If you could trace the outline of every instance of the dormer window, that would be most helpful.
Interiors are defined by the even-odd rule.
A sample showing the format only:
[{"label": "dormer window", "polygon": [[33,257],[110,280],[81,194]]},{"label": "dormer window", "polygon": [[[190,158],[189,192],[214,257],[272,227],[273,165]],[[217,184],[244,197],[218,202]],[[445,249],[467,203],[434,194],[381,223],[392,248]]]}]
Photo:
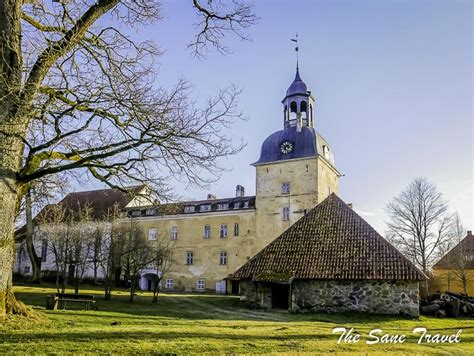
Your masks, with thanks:
[{"label": "dormer window", "polygon": [[229,204],[227,203],[221,203],[217,205],[217,210],[227,210],[229,208]]},{"label": "dormer window", "polygon": [[186,213],[194,213],[195,211],[195,206],[185,206],[184,211]]},{"label": "dormer window", "polygon": [[150,209],[146,210],[146,215],[148,216],[152,216],[157,214],[157,210],[155,209]]},{"label": "dormer window", "polygon": [[200,208],[200,212],[206,212],[211,211],[211,204],[204,204],[206,205],[201,205]]},{"label": "dormer window", "polygon": [[235,202],[234,205],[234,209],[239,209],[241,206],[241,202]]},{"label": "dormer window", "polygon": [[249,202],[247,201],[246,200],[243,204],[243,208],[248,208],[249,206]]}]

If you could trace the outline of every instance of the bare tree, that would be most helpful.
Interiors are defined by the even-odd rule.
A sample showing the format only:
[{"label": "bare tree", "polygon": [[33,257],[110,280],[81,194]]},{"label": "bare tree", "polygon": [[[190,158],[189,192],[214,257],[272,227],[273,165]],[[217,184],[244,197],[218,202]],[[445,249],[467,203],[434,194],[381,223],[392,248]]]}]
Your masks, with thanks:
[{"label": "bare tree", "polygon": [[69,269],[73,282],[75,293],[78,294],[82,280],[83,280],[85,272],[90,268],[90,259],[93,252],[93,246],[96,235],[96,230],[97,225],[92,222],[92,210],[90,205],[82,206],[79,203],[75,221],[75,228],[73,232],[72,239],[71,250],[69,254],[70,258],[69,263]]},{"label": "bare tree", "polygon": [[[41,265],[43,257],[42,255],[38,255],[34,243],[34,222],[33,215],[35,211],[38,211],[46,205],[60,193],[65,191],[67,184],[67,180],[57,175],[55,176],[47,176],[35,181],[31,182],[25,192],[24,203],[21,212],[24,212],[25,234],[26,249],[29,257],[32,269],[31,283],[41,283]],[[20,214],[17,221],[22,222],[22,214]]]},{"label": "bare tree", "polygon": [[[236,97],[240,90],[231,86],[221,91],[202,108],[196,107],[189,95],[187,82],[178,82],[172,89],[158,88],[154,60],[160,52],[154,43],[133,41],[122,29],[126,27],[140,27],[161,18],[161,6],[158,0],[93,0],[43,1],[5,0],[0,3],[0,319],[8,312],[24,311],[13,295],[11,277],[14,254],[14,221],[29,183],[45,176],[78,169],[86,170],[91,176],[119,189],[135,181],[147,181],[162,198],[171,197],[171,191],[165,182],[169,175],[196,184],[202,184],[216,177],[220,170],[216,159],[238,152],[242,146],[234,146],[221,130],[242,116],[236,110]],[[197,30],[195,53],[205,50],[208,43],[220,50],[222,37],[227,32],[243,36],[241,31],[257,21],[250,7],[236,0],[231,8],[209,0],[205,5],[196,0],[192,4],[201,20]],[[209,177],[203,171],[212,173]]]},{"label": "bare tree", "polygon": [[152,300],[153,304],[158,302],[158,296],[160,292],[161,284],[162,279],[170,269],[173,263],[173,256],[174,246],[175,240],[171,240],[166,234],[156,241],[152,241],[151,244],[152,250],[154,254],[154,261],[153,263],[157,273],[153,274],[152,285],[153,298]]},{"label": "bare tree", "polygon": [[93,271],[93,280],[95,285],[99,284],[98,283],[98,273],[101,266],[106,257],[105,257],[106,233],[108,228],[106,219],[103,220],[95,221],[93,230],[94,234],[92,241],[92,249],[90,261],[90,264]]},{"label": "bare tree", "polygon": [[[416,178],[400,195],[389,202],[386,208],[389,218],[387,235],[393,244],[398,248],[415,264],[427,275],[440,247],[448,242],[451,222],[451,217],[448,211],[448,206],[441,193],[437,191],[436,186],[431,183],[425,178]],[[427,293],[427,285],[425,285],[424,292]]]},{"label": "bare tree", "polygon": [[111,299],[113,289],[117,280],[120,279],[122,272],[122,260],[125,250],[126,232],[128,228],[128,224],[125,224],[121,218],[123,217],[116,204],[115,206],[108,210],[106,218],[107,224],[103,247],[103,257],[101,264],[104,276],[104,289],[105,295],[104,299],[107,301]]},{"label": "bare tree", "polygon": [[130,302],[134,301],[136,289],[140,278],[140,274],[142,270],[152,265],[155,265],[159,256],[153,248],[152,241],[149,241],[142,227],[131,217],[128,221],[124,221],[122,232],[125,233],[125,250],[122,259],[122,267],[125,273],[125,280],[129,281],[130,295]]},{"label": "bare tree", "polygon": [[54,257],[56,273],[56,288],[58,293],[64,293],[67,285],[67,265],[69,246],[71,239],[71,232],[72,226],[71,215],[68,216],[65,207],[61,204],[57,204],[46,207],[48,209],[43,210],[38,219],[38,225],[39,227],[38,234],[41,238],[46,240],[48,244],[48,248]]}]

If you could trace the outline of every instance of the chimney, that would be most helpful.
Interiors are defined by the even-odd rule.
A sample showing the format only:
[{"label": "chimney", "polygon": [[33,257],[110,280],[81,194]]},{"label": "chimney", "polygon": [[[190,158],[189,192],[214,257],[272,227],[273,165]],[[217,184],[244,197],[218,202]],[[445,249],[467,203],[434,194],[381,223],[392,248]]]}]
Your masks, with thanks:
[{"label": "chimney", "polygon": [[216,199],[216,195],[214,194],[209,193],[207,196],[207,200],[214,200]]},{"label": "chimney", "polygon": [[236,188],[236,195],[234,196],[239,197],[244,197],[245,195],[245,190],[243,186],[239,185],[237,185]]},{"label": "chimney", "polygon": [[353,204],[352,203],[348,203],[347,206],[351,209],[353,209]]},{"label": "chimney", "polygon": [[472,230],[468,230],[467,232],[467,236],[472,236]]}]

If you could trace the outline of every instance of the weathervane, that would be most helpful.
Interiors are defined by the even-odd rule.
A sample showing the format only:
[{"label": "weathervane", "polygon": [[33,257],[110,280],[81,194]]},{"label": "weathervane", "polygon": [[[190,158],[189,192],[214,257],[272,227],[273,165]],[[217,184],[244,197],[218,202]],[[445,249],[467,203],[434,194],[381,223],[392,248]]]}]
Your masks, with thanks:
[{"label": "weathervane", "polygon": [[297,68],[298,70],[298,65],[299,59],[298,54],[299,50],[298,43],[298,34],[297,32],[295,38],[292,38],[291,41],[295,42],[296,46],[295,48],[296,54],[297,64]]}]

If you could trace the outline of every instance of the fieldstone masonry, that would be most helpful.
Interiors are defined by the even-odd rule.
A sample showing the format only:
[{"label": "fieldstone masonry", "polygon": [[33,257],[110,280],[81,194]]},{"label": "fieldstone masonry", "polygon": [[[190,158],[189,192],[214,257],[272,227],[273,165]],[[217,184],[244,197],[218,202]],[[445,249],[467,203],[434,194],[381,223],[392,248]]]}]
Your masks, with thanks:
[{"label": "fieldstone masonry", "polygon": [[268,284],[256,282],[255,283],[248,280],[240,281],[239,288],[240,286],[240,300],[250,306],[268,309],[272,308],[271,299],[271,289]]},{"label": "fieldstone masonry", "polygon": [[[324,280],[294,280],[291,286],[291,312],[348,312],[353,311],[380,314],[395,314],[415,317],[419,316],[419,287],[417,281],[346,281]],[[266,283],[252,282],[248,279],[240,282],[241,301],[254,306],[268,309],[272,307],[271,302],[272,298],[270,284]]]},{"label": "fieldstone masonry", "polygon": [[295,280],[292,285],[292,312],[322,311],[331,312],[343,312],[352,311],[373,313],[380,314],[397,314],[415,317],[419,315],[419,307],[418,303],[419,293],[418,282],[414,281],[343,281]]}]

